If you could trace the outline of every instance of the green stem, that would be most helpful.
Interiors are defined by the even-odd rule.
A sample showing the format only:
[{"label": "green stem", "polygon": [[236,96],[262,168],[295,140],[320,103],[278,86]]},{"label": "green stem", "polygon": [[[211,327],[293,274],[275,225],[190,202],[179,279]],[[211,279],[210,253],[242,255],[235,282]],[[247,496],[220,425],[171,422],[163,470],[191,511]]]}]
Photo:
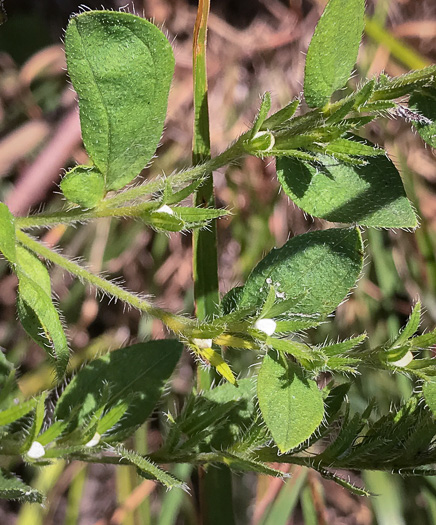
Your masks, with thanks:
[{"label": "green stem", "polygon": [[[210,145],[206,59],[207,24],[210,7],[210,0],[199,0],[193,40],[193,74],[194,96],[194,126],[192,156],[194,165],[200,162],[210,163]],[[193,268],[194,292],[197,318],[201,321],[211,317],[219,311],[219,293],[216,225],[214,221],[209,230],[197,230],[193,232]],[[200,509],[202,516],[202,522],[206,525],[234,524],[234,515],[233,511],[231,473],[228,467],[218,469],[199,469],[200,487]],[[212,168],[205,181],[195,194],[195,206],[214,207],[215,202],[214,198]],[[198,368],[197,377],[197,389],[202,390],[210,389],[215,374]],[[242,137],[235,145],[242,144]]]},{"label": "green stem", "polygon": [[16,225],[22,229],[40,227],[49,227],[59,224],[72,224],[78,222],[83,222],[98,218],[109,217],[136,217],[149,208],[150,202],[129,206],[121,206],[121,205],[164,189],[169,182],[173,187],[196,180],[217,169],[235,161],[245,154],[241,146],[242,140],[246,135],[245,133],[238,141],[218,156],[193,168],[171,175],[166,178],[160,178],[143,185],[133,188],[106,199],[95,209],[85,211],[76,209],[68,211],[35,214],[27,217],[16,217]]},{"label": "green stem", "polygon": [[20,243],[31,251],[56,264],[77,277],[102,291],[106,294],[116,298],[143,312],[160,320],[171,330],[176,333],[180,333],[184,330],[188,329],[193,325],[192,321],[184,317],[173,314],[154,306],[144,299],[98,276],[93,274],[78,264],[67,259],[59,253],[53,251],[41,243],[33,239],[17,228],[16,237]]},{"label": "green stem", "polygon": [[[168,181],[173,186],[175,186],[198,179],[240,158],[245,153],[241,146],[241,139],[240,139],[219,155],[211,159],[199,159],[193,162],[197,165],[189,169],[176,173],[165,178],[160,178],[149,183],[134,187],[106,199],[103,202],[105,206],[117,206],[164,189]],[[241,138],[246,136],[244,134]]]}]

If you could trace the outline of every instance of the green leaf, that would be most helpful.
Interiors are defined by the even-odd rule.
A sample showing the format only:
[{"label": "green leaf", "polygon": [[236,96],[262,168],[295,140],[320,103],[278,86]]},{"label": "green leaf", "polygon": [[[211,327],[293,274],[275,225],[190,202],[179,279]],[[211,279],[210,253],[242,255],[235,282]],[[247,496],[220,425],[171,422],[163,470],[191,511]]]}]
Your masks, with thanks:
[{"label": "green leaf", "polygon": [[211,220],[223,217],[229,214],[228,210],[222,209],[207,208],[187,207],[177,207],[173,208],[174,214],[184,222],[184,228],[189,229],[206,226]]},{"label": "green leaf", "polygon": [[0,426],[8,425],[19,419],[34,409],[37,403],[37,399],[29,399],[31,400],[21,402],[18,404],[0,412]]},{"label": "green leaf", "polygon": [[330,0],[325,9],[318,23],[308,49],[305,68],[304,91],[305,97],[309,107],[322,106],[328,102],[332,94],[338,89],[343,87],[348,80],[355,64],[364,26],[364,16],[365,4],[364,0]]},{"label": "green leaf", "polygon": [[15,242],[15,231],[14,216],[10,212],[6,205],[0,202],[0,250],[3,254],[6,259],[12,264],[16,263]]},{"label": "green leaf", "polygon": [[317,159],[321,164],[315,165],[295,158],[287,157],[277,159],[277,176],[285,192],[298,206],[311,215],[334,222],[355,223],[367,226],[394,228],[417,227],[416,216],[406,196],[401,178],[394,164],[386,156],[366,157],[367,163],[363,166],[356,166],[344,163],[320,154]]},{"label": "green leaf", "polygon": [[290,477],[289,474],[271,467],[266,463],[251,458],[246,455],[234,454],[227,452],[220,452],[221,460],[229,466],[232,470],[244,472],[254,472],[283,479]]},{"label": "green leaf", "polygon": [[257,386],[259,405],[266,424],[274,440],[281,452],[286,452],[296,447],[310,437],[321,423],[324,415],[324,407],[322,394],[315,382],[304,377],[302,370],[299,366],[274,353],[270,353],[265,356],[259,372]]},{"label": "green leaf", "polygon": [[353,494],[357,496],[363,496],[368,497],[372,495],[370,492],[363,487],[359,487],[352,482],[343,478],[337,474],[329,470],[328,470],[321,467],[316,469],[324,479],[333,481],[339,485],[345,488]]},{"label": "green leaf", "polygon": [[283,108],[278,111],[266,119],[261,126],[260,130],[265,130],[274,129],[285,125],[294,115],[301,101],[297,99],[292,101]]},{"label": "green leaf", "polygon": [[26,484],[16,477],[0,468],[0,498],[16,500],[19,500],[23,502],[34,503],[43,503],[44,497],[42,493]]},{"label": "green leaf", "polygon": [[[414,118],[413,115],[409,116],[421,137],[424,141],[434,148],[436,148],[436,87],[427,87],[416,91],[412,94],[409,100],[409,107],[418,112]],[[425,119],[420,118],[421,114]]]},{"label": "green leaf", "polygon": [[121,188],[137,176],[150,160],[158,145],[162,133],[166,112],[169,90],[174,68],[174,60],[171,46],[161,31],[148,21],[127,13],[104,11],[92,11],[71,18],[67,29],[65,41],[68,69],[73,85],[79,97],[80,115],[84,144],[94,164],[104,176],[107,190],[115,190]]},{"label": "green leaf", "polygon": [[374,92],[376,81],[375,79],[371,79],[363,85],[357,93],[354,98],[354,107],[358,109],[365,105],[370,98]]},{"label": "green leaf", "polygon": [[252,127],[250,134],[250,139],[253,139],[260,130],[266,118],[271,107],[271,95],[269,92],[265,92],[261,100],[261,104],[259,110]]},{"label": "green leaf", "polygon": [[421,316],[421,303],[417,302],[413,309],[408,321],[406,325],[400,334],[394,342],[390,346],[390,348],[399,347],[405,344],[415,334],[419,327]]},{"label": "green leaf", "polygon": [[49,274],[43,263],[29,251],[21,246],[17,246],[17,273],[19,280],[17,303],[18,315],[23,327],[31,338],[46,351],[55,366],[58,377],[62,379],[69,361],[69,349],[65,334],[58,314],[51,298],[51,288]]},{"label": "green leaf", "polygon": [[310,346],[295,341],[284,339],[280,339],[268,336],[265,341],[266,344],[271,347],[278,351],[287,353],[291,355],[305,367],[316,357],[313,350]]},{"label": "green leaf", "polygon": [[326,146],[325,151],[329,154],[333,156],[338,153],[355,156],[372,156],[385,155],[386,153],[384,149],[362,142],[358,142],[358,137],[355,137],[355,140],[351,140],[344,138],[340,138],[336,139],[331,142]]},{"label": "green leaf", "polygon": [[224,315],[227,315],[235,311],[238,307],[243,294],[244,287],[238,286],[230,290],[222,297],[221,304],[221,309]]},{"label": "green leaf", "polygon": [[94,208],[103,198],[105,194],[105,182],[103,174],[97,168],[88,166],[76,166],[65,175],[60,184],[60,187],[65,197],[73,203],[85,208]]},{"label": "green leaf", "polygon": [[147,479],[153,479],[163,484],[167,489],[178,488],[187,491],[188,489],[187,485],[183,482],[160,468],[145,456],[142,456],[133,451],[127,449],[120,445],[115,448],[115,450],[123,459],[128,461],[133,466],[137,467],[138,474]]},{"label": "green leaf", "polygon": [[26,438],[21,448],[21,453],[26,453],[36,439],[42,427],[44,421],[45,413],[45,400],[46,402],[48,392],[44,392],[37,398],[37,403],[35,407],[35,412],[32,424],[26,436]]},{"label": "green leaf", "polygon": [[424,399],[427,405],[433,414],[434,417],[436,417],[436,382],[430,381],[424,383],[423,386],[422,391]]},{"label": "green leaf", "polygon": [[17,388],[16,375],[16,371],[13,364],[7,359],[1,348],[0,349],[0,407],[4,408],[8,408],[13,402]]},{"label": "green leaf", "polygon": [[[177,232],[181,231],[186,228],[184,221],[175,215],[171,208],[167,206],[166,208],[162,207],[155,211],[142,213],[141,217],[144,221],[152,227],[158,230],[169,232]],[[165,209],[168,208],[168,211]]]},{"label": "green leaf", "polygon": [[129,406],[125,414],[114,428],[108,431],[106,441],[112,441],[129,435],[148,418],[162,393],[165,384],[175,367],[180,357],[183,345],[176,340],[156,340],[116,350],[102,357],[91,362],[75,376],[62,394],[56,406],[55,415],[57,419],[66,419],[74,408],[79,406],[80,408],[72,424],[77,427],[85,423],[89,417],[98,407],[104,385],[108,385],[110,395],[105,409],[109,410],[120,403],[127,402]]},{"label": "green leaf", "polygon": [[368,337],[365,333],[354,338],[349,339],[338,343],[322,347],[322,351],[325,355],[330,357],[335,356],[342,355],[352,350],[359,345]]},{"label": "green leaf", "polygon": [[275,287],[278,305],[286,301],[286,311],[291,314],[318,314],[329,313],[337,307],[354,285],[362,269],[363,248],[360,233],[357,229],[332,229],[313,232],[295,237],[278,249],[273,249],[253,270],[244,286],[239,305],[240,308],[262,306],[268,293],[270,283]]},{"label": "green leaf", "polygon": [[214,408],[231,403],[234,405],[227,415],[225,426],[221,426],[212,434],[208,440],[210,447],[217,450],[224,450],[229,447],[238,440],[254,421],[256,412],[256,406],[255,383],[250,379],[243,379],[238,382],[238,386],[226,383],[210,390],[206,392],[203,397],[208,401],[209,411],[212,412]]}]

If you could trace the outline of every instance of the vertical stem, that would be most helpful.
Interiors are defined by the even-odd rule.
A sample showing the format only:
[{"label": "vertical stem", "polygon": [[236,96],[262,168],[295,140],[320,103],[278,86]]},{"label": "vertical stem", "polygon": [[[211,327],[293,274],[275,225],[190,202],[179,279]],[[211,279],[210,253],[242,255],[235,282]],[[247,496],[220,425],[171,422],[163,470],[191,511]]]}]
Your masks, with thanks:
[{"label": "vertical stem", "polygon": [[[193,150],[192,157],[194,164],[202,163],[210,159],[210,143],[208,105],[208,93],[206,63],[207,22],[210,4],[209,0],[199,0],[197,17],[194,30],[193,49],[194,116]],[[216,313],[219,302],[216,227],[213,222],[209,230],[195,230],[193,236],[193,264],[194,290],[196,306],[196,314],[200,321]],[[195,206],[214,207],[213,180],[212,173],[209,173],[206,181],[195,194]],[[204,389],[211,386],[204,377],[204,384],[199,385]]]},{"label": "vertical stem", "polygon": [[[210,0],[199,0],[196,20],[194,29],[193,50],[194,119],[194,126],[192,156],[194,165],[211,159],[208,107],[208,95],[206,61],[207,24],[210,7]],[[193,267],[194,293],[197,319],[202,320],[217,313],[219,302],[218,270],[217,253],[216,226],[213,222],[211,228],[207,230],[195,230],[193,236]],[[212,467],[207,472],[201,467],[199,472],[200,488],[200,503],[203,525],[209,525],[234,524],[230,470],[226,466],[218,469]],[[214,207],[213,178],[211,172],[204,183],[195,194],[195,206]],[[210,388],[213,380],[213,373],[198,369],[197,390],[206,390]]]}]

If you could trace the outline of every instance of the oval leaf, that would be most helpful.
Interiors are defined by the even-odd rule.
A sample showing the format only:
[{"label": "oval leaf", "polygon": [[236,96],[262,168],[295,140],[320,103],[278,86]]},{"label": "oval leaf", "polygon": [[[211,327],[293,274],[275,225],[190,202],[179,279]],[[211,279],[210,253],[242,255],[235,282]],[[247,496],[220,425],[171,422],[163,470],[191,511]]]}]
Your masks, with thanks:
[{"label": "oval leaf", "polygon": [[338,89],[343,87],[348,80],[355,64],[364,26],[364,14],[365,4],[364,0],[330,0],[325,9],[318,23],[308,49],[305,68],[304,93],[307,103],[311,107],[322,106],[328,102],[332,94]]},{"label": "oval leaf", "polygon": [[83,140],[88,153],[94,163],[105,178],[107,190],[117,190],[135,178],[150,160],[156,149],[162,134],[167,105],[169,90],[174,68],[174,60],[171,46],[161,31],[148,21],[127,13],[103,11],[95,11],[81,14],[71,19],[67,28],[65,41],[68,69],[74,87],[78,94]]},{"label": "oval leaf", "polygon": [[84,166],[77,166],[65,175],[60,184],[61,190],[66,198],[73,203],[85,208],[93,208],[102,200],[105,194],[105,181],[101,172],[94,167]]},{"label": "oval leaf", "polygon": [[324,407],[322,394],[313,380],[305,378],[300,367],[275,354],[267,354],[264,359],[258,377],[258,399],[263,418],[274,440],[281,452],[286,452],[296,447],[310,437],[320,425],[324,416]]},{"label": "oval leaf", "polygon": [[345,297],[358,278],[363,265],[363,248],[360,233],[357,229],[332,229],[312,232],[293,238],[279,249],[274,249],[256,266],[248,278],[243,290],[239,305],[240,309],[254,306],[261,307],[265,300],[271,285],[275,288],[277,300],[275,308],[282,304],[282,312],[301,314],[318,314],[329,313],[337,307]]},{"label": "oval leaf", "polygon": [[62,394],[56,406],[55,415],[57,419],[65,419],[69,417],[72,409],[79,406],[81,407],[72,423],[75,428],[84,424],[100,403],[101,396],[106,384],[109,391],[109,399],[106,405],[107,410],[122,402],[128,402],[128,410],[115,427],[106,434],[105,440],[114,440],[118,437],[127,435],[132,432],[148,418],[160,396],[166,382],[173,371],[180,357],[183,345],[176,340],[161,340],[138,344],[116,350],[90,363],[77,374]]},{"label": "oval leaf", "polygon": [[286,194],[302,209],[311,215],[334,222],[351,223],[375,227],[398,228],[417,227],[417,220],[412,207],[406,196],[400,175],[392,162],[386,156],[366,157],[366,165],[352,165],[324,155],[318,155],[319,164],[316,165],[293,157],[277,158],[277,176]]}]

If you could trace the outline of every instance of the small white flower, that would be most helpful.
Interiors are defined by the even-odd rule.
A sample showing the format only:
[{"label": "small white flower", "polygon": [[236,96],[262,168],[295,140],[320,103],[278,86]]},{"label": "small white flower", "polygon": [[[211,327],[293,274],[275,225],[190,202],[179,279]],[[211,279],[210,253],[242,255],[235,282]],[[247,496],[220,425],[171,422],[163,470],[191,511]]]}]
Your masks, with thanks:
[{"label": "small white flower", "polygon": [[269,336],[270,336],[275,333],[276,327],[276,323],[273,319],[269,319],[265,318],[266,319],[259,319],[255,322],[254,327],[258,330],[263,332]]},{"label": "small white flower", "polygon": [[97,431],[88,443],[87,441],[87,443],[83,446],[88,447],[93,447],[97,445],[100,442],[101,436]]},{"label": "small white flower", "polygon": [[45,450],[43,445],[37,441],[34,441],[27,452],[27,456],[30,458],[34,459],[38,459],[44,456],[45,454]]},{"label": "small white flower", "polygon": [[168,205],[164,205],[159,208],[155,210],[153,210],[157,213],[165,213],[173,216],[174,212]]},{"label": "small white flower", "polygon": [[399,367],[406,367],[414,358],[412,352],[409,350],[402,358],[397,361],[390,363],[393,365]]},{"label": "small white flower", "polygon": [[211,348],[212,346],[212,339],[205,339],[195,338],[191,340],[198,348],[202,349]]}]

